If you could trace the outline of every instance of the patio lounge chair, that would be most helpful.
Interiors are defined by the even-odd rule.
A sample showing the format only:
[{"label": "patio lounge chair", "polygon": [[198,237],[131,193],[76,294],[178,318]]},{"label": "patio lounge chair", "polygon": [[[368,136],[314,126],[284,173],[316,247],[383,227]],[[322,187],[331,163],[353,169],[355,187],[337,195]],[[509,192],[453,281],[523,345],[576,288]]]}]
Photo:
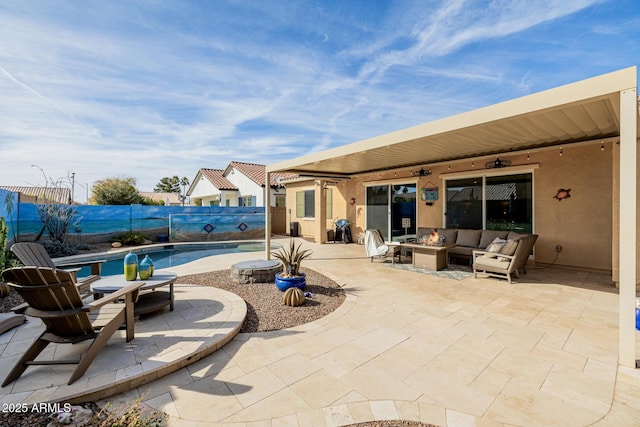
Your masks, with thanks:
[{"label": "patio lounge chair", "polygon": [[[105,260],[90,261],[84,262],[61,264],[55,264],[42,245],[34,242],[20,242],[12,245],[10,250],[20,261],[23,265],[28,266],[45,267],[55,269],[64,269],[72,273],[80,289],[81,293],[85,293],[89,292],[89,285],[100,278],[101,270],[101,265]],[[91,275],[85,277],[77,278],[76,275],[82,266],[91,266]]]},{"label": "patio lounge chair", "polygon": [[534,234],[530,234],[516,240],[510,240],[497,252],[484,251],[474,250],[472,258],[474,275],[476,278],[478,272],[482,272],[494,277],[502,278],[506,278],[510,285],[512,281],[512,273],[519,279],[519,269],[523,269],[524,273],[526,274],[525,264],[538,236]]},{"label": "patio lounge chair", "polygon": [[365,232],[365,240],[364,242],[367,255],[373,263],[373,258],[384,258],[390,254],[392,259],[392,264],[394,261],[394,257],[400,254],[400,245],[385,243],[380,231],[376,229],[367,229]]},{"label": "patio lounge chair", "polygon": [[[28,305],[20,310],[26,315],[40,318],[45,326],[45,330],[24,353],[2,383],[3,387],[18,379],[29,365],[78,364],[67,384],[71,384],[81,377],[111,337],[122,325],[126,325],[126,342],[131,341],[134,337],[134,304],[139,288],[145,283],[137,282],[126,286],[120,290],[97,300],[85,304],[78,290],[72,273],[66,271],[42,267],[18,267],[5,270],[2,274],[5,281],[18,292]],[[51,342],[59,344],[75,344],[86,340],[94,340],[77,360],[34,360]],[[116,302],[124,298],[124,303]]]}]

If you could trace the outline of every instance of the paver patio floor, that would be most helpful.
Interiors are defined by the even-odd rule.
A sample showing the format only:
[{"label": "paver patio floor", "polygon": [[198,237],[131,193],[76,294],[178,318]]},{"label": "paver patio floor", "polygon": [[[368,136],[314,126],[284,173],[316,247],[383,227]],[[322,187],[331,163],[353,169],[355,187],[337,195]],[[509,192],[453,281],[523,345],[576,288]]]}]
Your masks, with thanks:
[{"label": "paver patio floor", "polygon": [[[391,268],[387,263],[365,259],[363,246],[304,243],[315,253],[303,265],[331,278],[345,288],[348,297],[342,306],[326,317],[299,327],[264,333],[240,334],[215,353],[153,382],[107,399],[115,405],[141,396],[145,403],[169,413],[171,426],[335,426],[378,419],[402,419],[417,420],[442,426],[632,426],[640,424],[640,375],[637,370],[617,367],[618,335],[618,293],[606,275],[555,268],[532,268],[512,285],[496,279],[470,277],[459,281]],[[225,254],[171,269],[181,275],[227,268],[240,259],[259,259],[263,254]]]}]

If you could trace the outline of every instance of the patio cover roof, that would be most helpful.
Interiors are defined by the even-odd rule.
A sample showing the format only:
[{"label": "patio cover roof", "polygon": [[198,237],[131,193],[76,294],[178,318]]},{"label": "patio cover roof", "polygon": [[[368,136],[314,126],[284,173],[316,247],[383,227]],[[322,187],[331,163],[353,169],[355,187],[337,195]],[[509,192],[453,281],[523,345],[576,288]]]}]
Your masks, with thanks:
[{"label": "patio cover roof", "polygon": [[289,172],[312,176],[346,176],[362,173],[452,161],[459,159],[497,154],[616,137],[620,136],[620,91],[637,87],[637,72],[635,66],[618,71],[475,110],[413,127],[266,166],[268,172]]}]

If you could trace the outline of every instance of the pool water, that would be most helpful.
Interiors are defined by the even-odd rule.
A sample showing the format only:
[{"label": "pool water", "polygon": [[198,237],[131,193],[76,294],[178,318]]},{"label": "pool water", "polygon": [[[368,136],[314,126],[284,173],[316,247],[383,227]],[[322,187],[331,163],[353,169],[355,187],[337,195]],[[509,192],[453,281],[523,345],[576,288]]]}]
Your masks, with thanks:
[{"label": "pool water", "polygon": [[[138,263],[147,255],[153,260],[155,270],[181,265],[205,257],[216,255],[231,253],[264,251],[264,242],[248,242],[246,243],[224,243],[175,245],[171,244],[167,245],[154,247],[135,248],[131,250],[138,255]],[[101,275],[104,276],[123,274],[123,266],[124,258],[129,252],[119,252],[115,254],[101,254],[81,259],[85,261],[103,259],[108,260],[102,264]],[[90,267],[87,266],[82,268],[78,274],[79,277],[90,275]],[[280,246],[274,245],[273,250]]]}]

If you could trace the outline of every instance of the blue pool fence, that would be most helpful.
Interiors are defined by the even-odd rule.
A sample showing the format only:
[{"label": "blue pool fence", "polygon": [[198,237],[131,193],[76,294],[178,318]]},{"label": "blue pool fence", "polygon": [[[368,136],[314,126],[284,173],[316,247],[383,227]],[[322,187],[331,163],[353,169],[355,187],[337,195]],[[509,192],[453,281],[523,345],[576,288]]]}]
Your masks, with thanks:
[{"label": "blue pool fence", "polygon": [[[69,232],[68,240],[87,243],[101,243],[110,241],[115,236],[128,232],[141,233],[151,240],[192,241],[216,241],[264,238],[264,229],[265,207],[171,206],[151,206],[135,204],[126,206],[82,205],[74,206],[76,210]],[[5,218],[9,232],[9,242],[18,241],[33,241],[42,230],[43,224],[38,214],[37,205],[32,203],[19,203],[19,194],[0,189],[0,216]],[[43,237],[48,238],[46,229]]]}]

